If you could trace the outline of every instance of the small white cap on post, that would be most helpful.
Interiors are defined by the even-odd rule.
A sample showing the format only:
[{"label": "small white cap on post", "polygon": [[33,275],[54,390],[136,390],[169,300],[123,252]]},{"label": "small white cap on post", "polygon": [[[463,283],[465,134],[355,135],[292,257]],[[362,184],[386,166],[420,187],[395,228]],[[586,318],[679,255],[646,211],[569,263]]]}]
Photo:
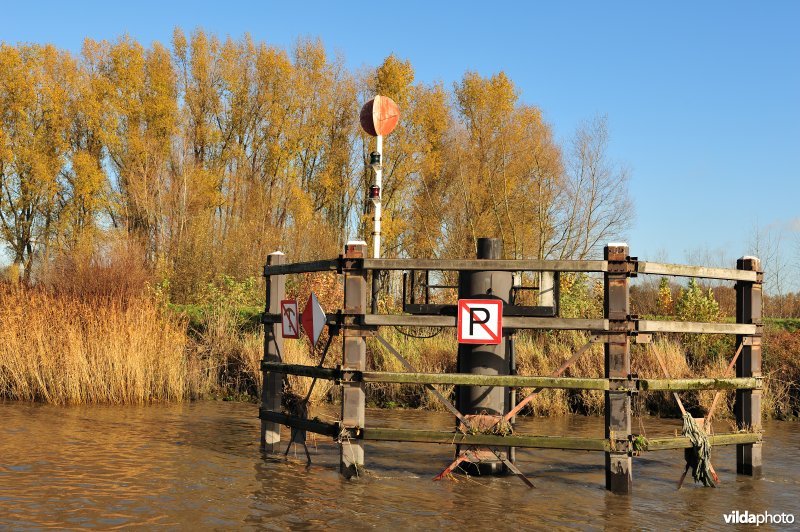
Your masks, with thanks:
[{"label": "small white cap on post", "polygon": [[281,251],[275,251],[271,253],[269,254],[271,255],[286,255]]},{"label": "small white cap on post", "polygon": [[346,246],[357,246],[362,245],[360,246],[365,246],[367,245],[366,241],[362,240],[351,240],[346,243]]}]

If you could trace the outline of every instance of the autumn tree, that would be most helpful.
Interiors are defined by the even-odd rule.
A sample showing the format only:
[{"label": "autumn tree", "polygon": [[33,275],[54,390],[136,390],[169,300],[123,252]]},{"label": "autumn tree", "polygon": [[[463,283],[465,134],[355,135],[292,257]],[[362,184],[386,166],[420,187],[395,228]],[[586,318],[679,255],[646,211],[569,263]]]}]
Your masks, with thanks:
[{"label": "autumn tree", "polygon": [[626,195],[626,174],[607,160],[607,130],[602,120],[582,128],[566,158],[540,108],[520,102],[518,89],[503,72],[486,77],[470,71],[450,91],[443,84],[419,82],[410,62],[390,54],[377,68],[351,72],[341,56],[330,56],[320,40],[302,38],[290,50],[255,42],[248,36],[223,40],[198,29],[188,35],[176,28],[169,49],[158,42],[146,47],[127,35],[112,42],[87,39],[78,58],[49,46],[0,45],[0,234],[17,269],[31,282],[36,266],[49,264],[59,254],[101,256],[115,238],[132,242],[175,301],[189,301],[222,274],[242,279],[257,275],[267,253],[282,248],[294,261],[335,256],[348,238],[372,232],[366,192],[374,179],[368,164],[374,141],[358,128],[359,107],[377,93],[392,97],[401,109],[402,121],[384,141],[383,218],[382,252],[387,256],[473,257],[477,237],[501,237],[507,258],[586,257],[604,240],[623,231],[632,214]]},{"label": "autumn tree", "polygon": [[672,315],[674,308],[674,304],[672,296],[672,293],[669,281],[667,277],[662,277],[659,283],[657,298],[657,313],[662,316],[668,316]]},{"label": "autumn tree", "polygon": [[23,45],[15,48],[2,43],[0,47],[0,194],[0,230],[12,253],[13,261],[25,280],[30,280],[36,257],[47,259],[53,234],[58,231],[60,181],[60,175],[65,165],[68,148],[68,109],[74,84],[75,64],[70,55],[51,46]]}]

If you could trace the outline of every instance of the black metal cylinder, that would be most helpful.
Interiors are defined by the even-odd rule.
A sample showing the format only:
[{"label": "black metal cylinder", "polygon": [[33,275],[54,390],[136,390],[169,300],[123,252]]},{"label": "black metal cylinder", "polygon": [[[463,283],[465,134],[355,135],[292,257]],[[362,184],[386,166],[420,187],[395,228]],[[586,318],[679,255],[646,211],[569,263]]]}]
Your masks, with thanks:
[{"label": "black metal cylinder", "polygon": [[[507,338],[504,334],[499,345],[459,344],[457,363],[459,372],[483,375],[508,375],[510,371],[510,359],[507,347]],[[510,301],[513,282],[511,272],[493,271],[461,271],[459,275],[459,284],[458,295],[459,299],[501,299],[506,305]],[[474,415],[483,414],[495,416],[501,416],[510,410],[510,389],[502,387],[480,386],[459,386],[456,393],[458,409],[465,415]],[[477,244],[477,259],[502,259],[502,240],[494,238],[479,238]],[[485,464],[488,468],[481,467],[481,473],[495,473],[503,470],[499,463],[493,464]]]},{"label": "black metal cylinder", "polygon": [[[485,375],[509,375],[510,362],[507,350],[507,340],[504,335],[499,345],[460,344],[458,352],[458,372]],[[497,271],[466,271],[459,274],[459,299],[502,299],[505,305],[509,303],[512,286],[512,273]],[[458,402],[461,412],[465,414],[480,414],[501,415],[509,410],[507,390],[501,387],[477,386],[460,386],[458,392]],[[502,240],[494,238],[479,238],[477,245],[477,259],[502,259]]]}]

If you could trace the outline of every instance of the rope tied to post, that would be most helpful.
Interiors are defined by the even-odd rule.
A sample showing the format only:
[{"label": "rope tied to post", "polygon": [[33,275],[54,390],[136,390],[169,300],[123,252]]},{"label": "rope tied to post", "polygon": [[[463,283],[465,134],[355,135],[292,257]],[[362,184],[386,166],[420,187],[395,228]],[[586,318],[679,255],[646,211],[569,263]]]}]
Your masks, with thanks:
[{"label": "rope tied to post", "polygon": [[700,482],[707,487],[716,487],[718,478],[711,465],[710,460],[711,445],[707,434],[698,424],[690,412],[684,412],[683,419],[682,435],[689,438],[693,446],[685,449],[686,469],[692,468],[692,476],[695,482]]}]

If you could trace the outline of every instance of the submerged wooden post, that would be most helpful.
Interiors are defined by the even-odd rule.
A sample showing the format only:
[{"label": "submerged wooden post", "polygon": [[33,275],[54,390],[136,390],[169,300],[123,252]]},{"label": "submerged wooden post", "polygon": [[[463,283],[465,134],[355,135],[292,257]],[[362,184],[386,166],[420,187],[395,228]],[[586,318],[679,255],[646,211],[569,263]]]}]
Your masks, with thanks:
[{"label": "submerged wooden post", "polygon": [[[736,286],[736,323],[753,324],[757,326],[756,335],[737,335],[736,348],[743,344],[741,354],[736,363],[736,377],[760,377],[762,373],[761,363],[762,357],[762,275],[758,275],[758,280],[754,282],[737,281]],[[761,405],[762,391],[758,389],[751,390],[737,390],[734,410],[738,428],[755,431],[761,430]],[[762,467],[762,443],[737,444],[737,474],[761,477]],[[755,257],[743,257],[737,260],[737,269],[762,273],[759,259]]]},{"label": "submerged wooden post", "polygon": [[[284,374],[275,372],[262,371],[261,409],[265,411],[280,412]],[[280,322],[276,323],[265,323],[264,352],[264,360],[268,362],[282,362],[282,357],[284,341]],[[267,275],[266,280],[266,314],[280,314],[280,301],[285,298],[285,275]],[[260,440],[262,449],[280,442],[280,424],[262,419]],[[267,266],[286,264],[286,256],[278,250],[267,257]]]},{"label": "submerged wooden post", "polygon": [[[344,270],[344,305],[343,314],[349,318],[354,319],[356,324],[361,324],[367,308],[367,271],[360,268]],[[363,382],[350,382],[344,381],[342,385],[342,428],[362,431],[365,423],[365,386]],[[362,330],[345,326],[342,331],[343,337],[343,356],[342,371],[364,371],[366,367],[366,341]],[[340,473],[347,478],[357,476],[364,466],[364,448],[361,440],[351,439],[342,441],[340,448]],[[351,241],[346,244],[344,259],[364,259],[366,251],[366,241]]]},{"label": "submerged wooden post", "polygon": [[[604,316],[609,322],[609,327],[612,333],[608,335],[605,345],[605,378],[628,381],[630,377],[630,353],[628,333],[629,327],[629,273],[628,266],[629,250],[627,244],[619,244],[611,243],[604,248],[604,259],[608,261],[608,269],[604,277]],[[605,437],[611,442],[611,450],[605,453],[606,479],[606,489],[619,494],[631,493],[632,486],[632,463],[629,445],[631,433],[631,396],[629,391],[619,391],[615,385],[613,390],[605,391]]]}]

